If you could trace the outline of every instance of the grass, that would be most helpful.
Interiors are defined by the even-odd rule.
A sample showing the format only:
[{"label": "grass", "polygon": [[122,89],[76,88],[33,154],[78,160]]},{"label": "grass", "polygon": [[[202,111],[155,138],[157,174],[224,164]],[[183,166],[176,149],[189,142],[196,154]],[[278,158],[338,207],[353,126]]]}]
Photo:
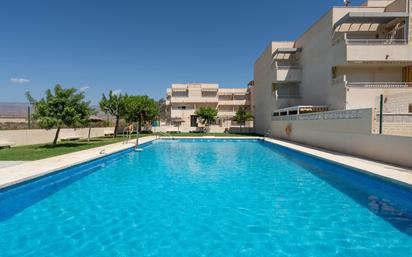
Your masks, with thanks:
[{"label": "grass", "polygon": [[[102,146],[122,141],[122,137],[120,136],[114,138],[105,137],[99,138],[92,138],[89,143],[84,139],[75,141],[65,142],[60,142],[54,146],[51,144],[44,144],[21,146],[14,147],[7,149],[0,149],[0,161],[26,161],[37,160],[60,155]],[[174,134],[169,134],[172,136],[194,137],[209,136],[214,136],[218,137],[227,136],[237,137],[248,136],[254,136],[254,134],[228,133],[176,133]],[[157,134],[141,134],[140,137],[148,136]]]},{"label": "grass", "polygon": [[114,138],[110,138],[94,138],[87,142],[87,140],[81,140],[66,142],[59,142],[55,147],[51,144],[42,144],[22,146],[13,147],[8,149],[0,149],[0,160],[7,161],[22,161],[37,160],[60,155],[92,148],[114,143],[122,141],[121,137]]}]

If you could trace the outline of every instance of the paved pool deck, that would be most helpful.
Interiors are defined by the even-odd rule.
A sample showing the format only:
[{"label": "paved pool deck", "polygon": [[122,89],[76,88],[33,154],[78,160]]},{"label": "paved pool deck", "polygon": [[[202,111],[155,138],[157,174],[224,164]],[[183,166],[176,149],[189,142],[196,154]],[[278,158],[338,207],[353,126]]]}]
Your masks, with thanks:
[{"label": "paved pool deck", "polygon": [[[121,142],[67,154],[39,160],[19,163],[14,163],[12,166],[0,167],[0,189],[64,169],[74,165],[93,160],[103,156],[118,152],[134,146],[135,141],[132,140],[125,144]],[[173,138],[192,139],[197,139],[201,138],[206,139],[260,139],[301,152],[308,154],[312,156],[334,162],[343,165],[354,168],[362,172],[381,177],[412,188],[412,170],[387,164],[377,162],[339,153],[311,147],[275,139],[259,137],[216,137],[212,136],[196,137],[185,137],[173,136]],[[146,143],[157,139],[158,137],[154,136],[150,136],[139,139],[140,144]]]}]

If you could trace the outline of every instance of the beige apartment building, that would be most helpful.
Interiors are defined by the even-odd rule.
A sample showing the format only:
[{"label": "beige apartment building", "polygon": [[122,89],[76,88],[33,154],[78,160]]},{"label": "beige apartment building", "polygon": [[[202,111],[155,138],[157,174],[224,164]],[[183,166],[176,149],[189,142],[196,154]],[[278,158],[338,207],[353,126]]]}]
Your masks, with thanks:
[{"label": "beige apartment building", "polygon": [[332,8],[295,41],[279,42],[271,42],[254,64],[254,84],[252,99],[252,107],[255,118],[255,128],[257,133],[264,134],[273,129],[273,116],[294,114],[319,110],[348,110],[375,107],[376,98],[382,94],[396,94],[404,92],[412,92],[412,19],[410,15],[412,8],[412,0],[370,0],[359,6],[341,6]]},{"label": "beige apartment building", "polygon": [[180,131],[188,132],[189,131],[196,131],[200,125],[198,118],[195,113],[200,107],[212,107],[218,109],[218,117],[213,127],[213,131],[218,132],[222,132],[228,130],[232,127],[237,125],[232,120],[236,112],[240,106],[250,107],[250,88],[219,88],[219,84],[193,83],[189,84],[172,84],[171,88],[167,88],[166,101],[167,111],[170,118],[169,123]]}]

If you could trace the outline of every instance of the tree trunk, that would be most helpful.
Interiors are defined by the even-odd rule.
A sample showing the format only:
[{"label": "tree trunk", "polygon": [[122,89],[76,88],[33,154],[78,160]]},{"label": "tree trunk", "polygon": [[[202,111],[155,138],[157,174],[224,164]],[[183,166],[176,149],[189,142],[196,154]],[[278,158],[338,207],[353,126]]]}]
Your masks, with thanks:
[{"label": "tree trunk", "polygon": [[143,118],[142,115],[143,117],[142,113],[139,117],[138,122],[138,132],[141,133],[141,130]]},{"label": "tree trunk", "polygon": [[62,128],[58,127],[57,128],[56,133],[53,141],[53,145],[56,145],[57,144],[58,136],[59,138],[60,129]]},{"label": "tree trunk", "polygon": [[117,135],[119,124],[120,117],[118,116],[116,116],[116,121],[114,131],[114,136],[112,137],[116,137]]},{"label": "tree trunk", "polygon": [[138,121],[137,126],[138,126],[137,130],[140,134],[141,130],[141,121],[142,123],[141,118],[139,118]]}]

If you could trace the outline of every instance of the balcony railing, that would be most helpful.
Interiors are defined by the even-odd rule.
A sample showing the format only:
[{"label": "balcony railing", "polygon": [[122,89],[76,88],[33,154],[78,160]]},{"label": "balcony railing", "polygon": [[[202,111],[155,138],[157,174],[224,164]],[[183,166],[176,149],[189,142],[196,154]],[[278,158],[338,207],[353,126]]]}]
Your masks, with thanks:
[{"label": "balcony railing", "polygon": [[347,82],[346,84],[348,87],[365,88],[412,88],[412,82]]},{"label": "balcony railing", "polygon": [[297,99],[301,98],[299,94],[277,94],[277,98],[280,99]]},{"label": "balcony railing", "polygon": [[332,40],[332,45],[336,45],[339,43],[343,41],[348,45],[401,45],[406,44],[409,42],[405,39],[378,39],[358,38],[348,38],[348,37],[347,33],[343,33],[343,34],[337,37]]},{"label": "balcony railing", "polygon": [[338,85],[343,85],[348,87],[359,88],[412,88],[412,82],[351,82],[347,81],[347,79],[346,75],[342,75],[332,80],[332,84],[333,86]]},{"label": "balcony railing", "polygon": [[296,65],[285,65],[281,66],[275,65],[274,68],[278,70],[299,70],[300,68],[300,66]]}]

